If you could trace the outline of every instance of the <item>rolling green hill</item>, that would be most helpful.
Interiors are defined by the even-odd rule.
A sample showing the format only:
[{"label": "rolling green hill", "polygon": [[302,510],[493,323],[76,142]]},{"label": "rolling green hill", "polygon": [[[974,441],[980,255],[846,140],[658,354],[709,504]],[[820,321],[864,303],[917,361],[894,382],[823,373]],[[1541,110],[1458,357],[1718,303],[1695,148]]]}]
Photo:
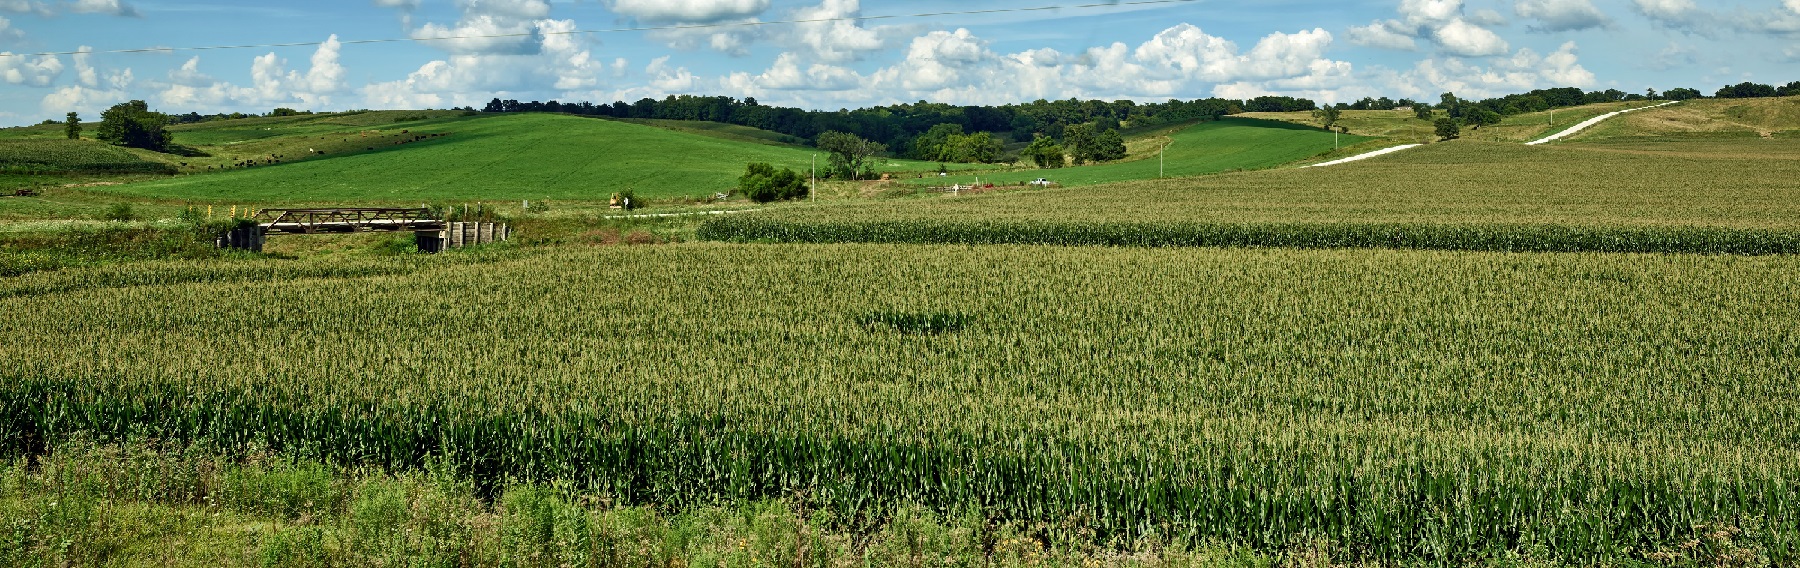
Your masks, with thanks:
[{"label": "rolling green hill", "polygon": [[702,196],[729,190],[747,162],[760,161],[803,170],[813,154],[801,149],[743,143],[618,122],[544,114],[522,114],[433,120],[420,127],[418,132],[447,134],[399,145],[386,138],[353,154],[135,184],[118,188],[117,192],[131,195],[220,201],[293,202],[416,202],[442,200],[506,200],[529,199],[604,200],[613,192],[630,189],[647,196]]},{"label": "rolling green hill", "polygon": [[[131,184],[107,191],[140,197],[246,203],[258,206],[299,203],[413,203],[452,200],[603,200],[615,192],[629,189],[648,197],[697,197],[730,190],[746,162],[759,161],[806,171],[817,151],[758,140],[755,132],[686,129],[546,114],[422,116],[420,120],[396,123],[394,113],[365,113],[372,116],[285,117],[188,126],[177,132],[176,141],[214,154],[184,162],[183,171],[198,174]],[[1231,118],[1197,125],[1170,134],[1164,172],[1170,177],[1273,167],[1332,151],[1333,135],[1311,127],[1274,121]],[[1068,186],[1157,178],[1160,166],[1153,153],[1137,152],[1138,160],[1053,170],[1024,169],[980,174],[982,183],[1013,184],[1044,176]],[[936,163],[889,159],[876,162],[880,171],[921,172],[936,170]],[[931,183],[974,183],[975,174],[927,179]],[[262,160],[251,168],[231,163],[243,156]],[[1344,135],[1340,142],[1347,146],[1371,139]],[[368,127],[344,123],[346,119],[369,122]],[[220,173],[194,170],[229,167]]]}]

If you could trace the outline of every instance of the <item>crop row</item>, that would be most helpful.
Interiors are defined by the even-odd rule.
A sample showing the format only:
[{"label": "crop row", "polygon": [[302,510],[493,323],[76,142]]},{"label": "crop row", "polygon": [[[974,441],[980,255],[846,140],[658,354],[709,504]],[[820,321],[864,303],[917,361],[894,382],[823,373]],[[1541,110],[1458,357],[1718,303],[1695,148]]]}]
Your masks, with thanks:
[{"label": "crop row", "polygon": [[1458,225],[1382,223],[1179,223],[996,221],[934,219],[847,221],[794,221],[772,216],[736,216],[706,220],[696,232],[701,239],[734,242],[931,244],[1032,244],[1074,246],[1194,247],[1376,248],[1517,252],[1604,252],[1627,253],[1800,254],[1800,231],[1711,227],[1600,227],[1537,225]]},{"label": "crop row", "polygon": [[175,168],[168,164],[144,160],[120,148],[89,141],[55,140],[0,140],[0,173],[15,174],[94,173],[120,174],[137,173],[175,173]]},{"label": "crop row", "polygon": [[1800,420],[1800,292],[1787,284],[1800,270],[1794,257],[1442,253],[1425,251],[1167,250],[1034,247],[701,245],[553,251],[480,264],[421,259],[405,270],[364,269],[264,281],[222,263],[212,279],[201,263],[141,265],[187,274],[97,287],[55,287],[0,299],[0,309],[32,316],[0,320],[0,354],[0,437],[9,453],[43,451],[70,433],[172,439],[226,448],[266,447],[340,464],[411,468],[439,456],[492,488],[511,480],[559,481],[673,509],[740,498],[789,497],[854,520],[903,504],[1092,527],[1096,539],[1211,541],[1275,550],[1323,540],[1357,558],[1463,563],[1534,548],[1580,565],[1633,557],[1689,539],[1696,525],[1732,524],[1777,564],[1800,560]]}]

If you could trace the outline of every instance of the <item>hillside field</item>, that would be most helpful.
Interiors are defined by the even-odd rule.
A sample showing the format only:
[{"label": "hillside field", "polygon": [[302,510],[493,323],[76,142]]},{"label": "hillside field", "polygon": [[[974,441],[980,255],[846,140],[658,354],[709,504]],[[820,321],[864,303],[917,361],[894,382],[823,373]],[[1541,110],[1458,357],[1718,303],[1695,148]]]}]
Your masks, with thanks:
[{"label": "hillside field", "polygon": [[[1620,110],[1657,103],[1653,102],[1619,102],[1615,103],[1600,103],[1503,117],[1501,124],[1474,128],[1463,127],[1461,135],[1463,139],[1503,142],[1529,142],[1560,131],[1593,117]],[[1427,143],[1437,139],[1434,122],[1418,119],[1411,109],[1396,109],[1389,111],[1343,111],[1338,123],[1357,135],[1390,138],[1411,143]],[[1246,113],[1238,116],[1317,126],[1320,122],[1309,111],[1272,113]],[[1445,117],[1444,111],[1435,111],[1434,117]]]},{"label": "hillside field", "polygon": [[1793,231],[1800,228],[1800,167],[1800,144],[1792,139],[1669,142],[1650,150],[1622,151],[1613,146],[1562,145],[1546,147],[1462,140],[1428,145],[1384,157],[1325,168],[1289,169],[1107,185],[1104,192],[1076,189],[990,194],[924,201],[783,208],[732,219],[808,225],[851,225],[873,223],[911,223],[986,226],[1002,223],[1207,223],[1240,224],[1299,223],[1327,224],[1544,225],[1583,227],[1713,227]]},{"label": "hillside field", "polygon": [[614,192],[630,189],[648,197],[704,196],[729,190],[747,162],[758,161],[805,170],[812,154],[799,149],[741,143],[625,123],[556,115],[533,114],[472,117],[431,124],[423,132],[441,132],[447,135],[401,145],[374,146],[375,150],[337,157],[141,183],[115,190],[133,196],[264,203],[371,202],[429,202],[447,200],[499,200],[544,199],[604,201]]},{"label": "hillside field", "polygon": [[1726,139],[1791,139],[1800,135],[1800,97],[1689,100],[1675,105],[1628,114],[1595,126],[1572,137],[1570,141],[1631,146],[1659,146],[1671,143],[1678,144],[1695,140]]}]

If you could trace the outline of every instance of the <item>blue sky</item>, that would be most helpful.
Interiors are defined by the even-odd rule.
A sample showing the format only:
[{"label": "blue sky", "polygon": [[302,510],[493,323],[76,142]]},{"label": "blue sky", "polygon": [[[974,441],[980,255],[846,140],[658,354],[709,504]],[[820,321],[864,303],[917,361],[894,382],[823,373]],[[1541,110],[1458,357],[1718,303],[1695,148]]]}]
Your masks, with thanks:
[{"label": "blue sky", "polygon": [[[1318,0],[1114,2],[1096,7],[1077,7],[1106,0],[882,1],[860,0],[324,0],[274,3],[219,0],[0,0],[0,102],[0,125],[29,124],[77,110],[90,120],[110,104],[138,98],[167,113],[262,112],[280,106],[314,110],[479,107],[492,98],[607,102],[682,93],[756,98],[766,104],[828,109],[917,101],[988,104],[1071,98],[1159,100],[1282,94],[1332,102],[1379,96],[1431,99],[1448,90],[1472,99],[1546,87],[1617,88],[1631,92],[1687,86],[1705,91],[1747,80],[1778,85],[1800,79],[1800,0]],[[171,49],[136,53],[108,53],[143,48]]]}]

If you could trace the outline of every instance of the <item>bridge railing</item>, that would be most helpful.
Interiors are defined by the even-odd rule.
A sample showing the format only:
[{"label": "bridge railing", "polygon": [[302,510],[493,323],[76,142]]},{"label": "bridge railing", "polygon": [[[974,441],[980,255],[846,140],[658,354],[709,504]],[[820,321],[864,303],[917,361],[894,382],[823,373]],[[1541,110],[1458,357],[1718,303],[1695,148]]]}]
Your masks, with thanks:
[{"label": "bridge railing", "polygon": [[298,233],[427,230],[440,230],[444,228],[443,220],[434,218],[432,211],[426,208],[316,208],[312,209],[265,209],[257,212],[254,217],[267,233]]}]

